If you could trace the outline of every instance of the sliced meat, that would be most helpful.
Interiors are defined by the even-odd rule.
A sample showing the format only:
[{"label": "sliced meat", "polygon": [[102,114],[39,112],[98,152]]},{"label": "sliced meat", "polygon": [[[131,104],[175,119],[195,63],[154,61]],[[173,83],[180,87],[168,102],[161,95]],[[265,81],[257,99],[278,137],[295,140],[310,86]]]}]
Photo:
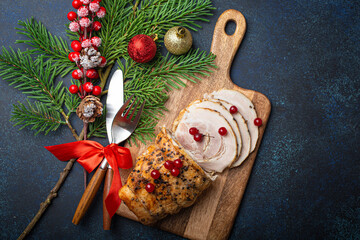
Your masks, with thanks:
[{"label": "sliced meat", "polygon": [[[211,172],[222,172],[227,167],[231,165],[237,156],[237,142],[236,137],[228,121],[217,111],[208,108],[194,107],[195,108],[184,109],[179,115],[173,126],[174,135],[176,139],[184,148],[191,157],[205,170]],[[202,141],[198,142],[194,140],[193,136],[189,134],[189,129],[192,127],[196,127],[200,133],[204,135]],[[226,136],[221,136],[218,132],[219,127],[224,127],[228,130]]]},{"label": "sliced meat", "polygon": [[237,150],[237,157],[239,157],[241,152],[242,146],[242,142],[241,135],[238,124],[230,112],[223,106],[221,102],[212,100],[197,100],[190,104],[191,105],[187,108],[189,112],[193,108],[200,107],[204,108],[208,108],[216,111],[220,113],[229,123],[236,137],[238,147]]},{"label": "sliced meat", "polygon": [[255,149],[259,134],[258,127],[254,125],[254,121],[257,117],[256,111],[254,106],[250,99],[249,99],[243,94],[238,91],[234,90],[224,89],[219,90],[208,95],[204,96],[207,99],[217,99],[224,100],[237,107],[237,108],[239,112],[243,117],[246,121],[250,133],[251,139],[251,152]]},{"label": "sliced meat", "polygon": [[[233,163],[231,167],[236,167],[240,165],[248,156],[250,154],[251,142],[251,138],[248,127],[245,120],[239,112],[232,114],[239,127],[241,134],[242,145],[241,152],[239,156],[235,162]],[[216,99],[228,110],[230,110],[230,107],[233,105],[228,102],[223,100]]]}]

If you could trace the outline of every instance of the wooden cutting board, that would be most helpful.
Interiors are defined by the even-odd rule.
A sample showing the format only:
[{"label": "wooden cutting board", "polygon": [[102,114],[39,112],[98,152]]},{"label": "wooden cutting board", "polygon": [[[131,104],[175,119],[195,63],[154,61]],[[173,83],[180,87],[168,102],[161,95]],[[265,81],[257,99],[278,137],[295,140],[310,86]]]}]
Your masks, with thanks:
[{"label": "wooden cutting board", "polygon": [[[266,125],[270,114],[271,108],[270,102],[266,96],[256,91],[245,89],[235,85],[230,78],[230,70],[233,59],[243,39],[246,29],[246,22],[244,17],[239,11],[230,9],[224,12],[219,18],[215,26],[211,50],[216,56],[215,62],[218,67],[210,77],[203,78],[201,82],[195,84],[191,82],[187,82],[187,87],[172,91],[166,105],[169,110],[159,122],[156,129],[159,133],[160,127],[165,126],[170,130],[174,120],[177,116],[179,112],[194,100],[201,99],[204,93],[209,93],[222,88],[235,89],[241,92],[253,101],[258,117],[262,118],[263,124],[259,130],[259,138],[255,150],[241,166],[230,170],[226,170],[221,174],[218,177],[211,187],[203,193],[192,207],[183,209],[177,214],[166,218],[154,225],[159,228],[190,239],[227,239],[232,227],[253,166]],[[137,221],[137,217],[122,203],[117,212],[120,215]],[[139,147],[130,147],[131,152],[134,159],[147,148],[140,143]],[[233,35],[226,34],[225,27],[230,20],[236,23],[236,29]],[[125,183],[130,170],[121,170],[122,182]]]}]

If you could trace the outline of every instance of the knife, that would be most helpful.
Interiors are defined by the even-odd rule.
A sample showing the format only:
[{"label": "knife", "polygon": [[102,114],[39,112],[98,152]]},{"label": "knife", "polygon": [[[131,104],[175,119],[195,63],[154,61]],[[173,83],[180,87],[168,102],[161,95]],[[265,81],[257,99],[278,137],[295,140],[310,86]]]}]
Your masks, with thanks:
[{"label": "knife", "polygon": [[[123,104],[123,75],[121,70],[116,70],[111,78],[108,90],[106,104],[107,113],[106,114],[106,126],[108,139],[110,143],[112,142],[111,127],[115,116]],[[82,197],[79,203],[73,218],[72,222],[77,225],[85,214],[93,200],[104,178],[108,168],[108,164],[105,157],[100,166],[96,171],[84,192]],[[109,172],[109,179],[113,171]]]},{"label": "knife", "polygon": [[[123,104],[124,100],[123,81],[123,75],[121,70],[116,70],[111,79],[108,90],[108,94],[106,102],[107,111],[106,118],[106,127],[108,139],[110,143],[112,140],[112,124],[115,116]],[[114,172],[110,166],[108,166],[106,175],[105,180],[103,194],[103,230],[110,230],[111,223],[111,219],[106,207],[105,200],[110,190]]]}]

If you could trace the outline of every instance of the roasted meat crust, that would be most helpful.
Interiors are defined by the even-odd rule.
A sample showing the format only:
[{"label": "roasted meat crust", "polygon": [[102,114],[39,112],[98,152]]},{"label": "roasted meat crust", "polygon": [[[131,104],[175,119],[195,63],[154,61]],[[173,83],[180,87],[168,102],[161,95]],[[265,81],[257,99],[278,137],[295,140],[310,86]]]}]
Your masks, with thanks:
[{"label": "roasted meat crust", "polygon": [[[128,207],[138,218],[140,222],[147,225],[151,224],[165,217],[169,214],[174,214],[180,211],[181,208],[188,207],[192,205],[200,194],[211,184],[211,180],[208,175],[204,172],[198,164],[193,161],[172,137],[164,127],[155,140],[155,144],[149,147],[145,153],[138,157],[136,165],[130,174],[125,185],[119,192],[120,197]],[[173,161],[177,159],[181,159],[183,164],[180,173],[177,177],[171,175],[170,171],[164,167],[164,163],[168,160]],[[150,193],[146,191],[145,187],[147,183],[152,183],[155,187],[154,192]],[[155,180],[151,176],[151,172],[155,169],[160,172],[160,178]]]}]

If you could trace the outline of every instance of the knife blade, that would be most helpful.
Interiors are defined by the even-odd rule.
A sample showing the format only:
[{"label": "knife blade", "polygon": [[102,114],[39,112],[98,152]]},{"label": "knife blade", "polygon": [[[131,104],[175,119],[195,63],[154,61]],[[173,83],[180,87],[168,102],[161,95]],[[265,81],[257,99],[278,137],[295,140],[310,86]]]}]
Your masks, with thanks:
[{"label": "knife blade", "polygon": [[[121,70],[116,70],[111,79],[109,84],[107,100],[106,101],[106,107],[107,111],[106,118],[106,123],[107,135],[110,143],[112,142],[111,127],[114,118],[116,114],[119,110],[123,104],[123,75]],[[105,158],[104,159],[90,181],[79,203],[73,218],[72,222],[77,225],[85,214],[93,200],[104,178],[108,168],[108,164]]]}]

